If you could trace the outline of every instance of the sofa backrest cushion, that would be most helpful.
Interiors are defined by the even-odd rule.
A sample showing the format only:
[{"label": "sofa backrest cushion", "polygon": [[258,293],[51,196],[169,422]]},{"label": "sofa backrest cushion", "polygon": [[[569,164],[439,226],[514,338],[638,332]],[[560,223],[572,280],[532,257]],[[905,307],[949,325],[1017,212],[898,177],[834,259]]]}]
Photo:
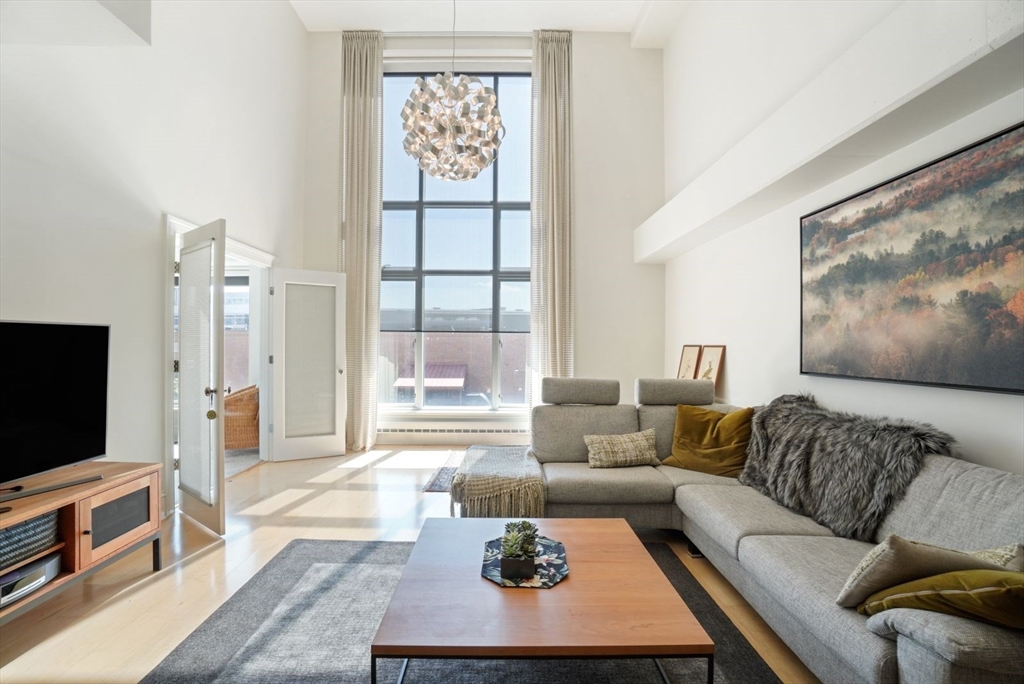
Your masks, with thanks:
[{"label": "sofa backrest cushion", "polygon": [[715,402],[715,389],[714,382],[710,380],[674,379],[644,379],[636,379],[634,393],[635,403],[639,405],[667,405],[676,406],[680,404],[691,405],[707,405]]},{"label": "sofa backrest cushion", "polygon": [[620,393],[620,386],[617,380],[582,378],[567,378],[543,377],[541,388],[541,401],[548,404],[571,404],[614,405],[619,403]]},{"label": "sofa backrest cushion", "polygon": [[881,542],[891,534],[961,551],[975,551],[1024,541],[1024,477],[944,456],[927,455],[919,473],[909,486],[902,500],[896,504],[877,530],[875,541]]},{"label": "sofa backrest cushion", "polygon": [[637,410],[635,406],[627,404],[610,406],[540,405],[534,407],[532,414],[532,437],[531,452],[541,463],[562,462],[588,462],[588,448],[583,439],[585,435],[618,435],[638,432]]},{"label": "sofa backrest cushion", "polygon": [[[639,431],[654,429],[656,451],[659,459],[663,460],[671,455],[677,412],[677,404],[663,406],[655,405],[642,405],[637,408]],[[711,403],[700,407],[711,410],[728,413],[738,409],[739,407],[723,403]]]}]

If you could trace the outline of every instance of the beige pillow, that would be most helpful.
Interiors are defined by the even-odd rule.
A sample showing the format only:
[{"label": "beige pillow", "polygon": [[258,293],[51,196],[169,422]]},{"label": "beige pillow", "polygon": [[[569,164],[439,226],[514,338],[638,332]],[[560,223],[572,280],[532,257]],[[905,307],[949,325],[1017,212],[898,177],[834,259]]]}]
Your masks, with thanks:
[{"label": "beige pillow", "polygon": [[645,465],[659,465],[655,444],[655,429],[650,429],[642,432],[620,435],[588,435],[583,438],[589,450],[588,459],[591,468],[606,468]]},{"label": "beige pillow", "polygon": [[1024,571],[1024,547],[1020,544],[1012,544],[998,548],[972,552],[960,552],[902,538],[891,534],[887,539],[870,551],[852,572],[836,601],[838,605],[849,608],[855,608],[875,593],[903,583],[944,573],[978,569]]}]

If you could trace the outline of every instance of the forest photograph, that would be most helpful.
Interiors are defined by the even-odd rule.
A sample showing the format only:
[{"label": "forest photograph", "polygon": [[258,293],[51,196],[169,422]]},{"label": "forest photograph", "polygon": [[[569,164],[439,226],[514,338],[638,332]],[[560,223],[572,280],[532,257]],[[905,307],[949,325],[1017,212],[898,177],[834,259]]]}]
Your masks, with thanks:
[{"label": "forest photograph", "polygon": [[940,385],[1024,394],[1024,123],[969,148],[801,219],[801,373]]}]

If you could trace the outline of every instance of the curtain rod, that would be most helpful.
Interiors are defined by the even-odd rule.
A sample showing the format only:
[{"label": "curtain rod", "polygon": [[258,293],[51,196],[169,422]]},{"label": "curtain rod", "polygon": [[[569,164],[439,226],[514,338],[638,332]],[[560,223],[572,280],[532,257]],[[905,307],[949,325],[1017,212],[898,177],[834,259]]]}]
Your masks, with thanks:
[{"label": "curtain rod", "polygon": [[[456,38],[532,38],[532,32],[489,32],[468,31],[464,32],[456,32]],[[383,38],[450,38],[453,33],[449,31],[422,31],[418,32],[383,32]]]}]

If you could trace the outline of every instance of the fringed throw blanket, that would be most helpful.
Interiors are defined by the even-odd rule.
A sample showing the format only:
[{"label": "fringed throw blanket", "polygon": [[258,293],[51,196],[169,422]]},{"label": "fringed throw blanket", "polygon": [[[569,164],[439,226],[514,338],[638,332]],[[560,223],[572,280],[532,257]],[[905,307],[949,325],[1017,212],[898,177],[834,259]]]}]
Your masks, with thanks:
[{"label": "fringed throw blanket", "polygon": [[927,453],[955,456],[953,437],[926,424],[867,417],[833,411],[821,407],[809,395],[783,395],[755,412],[745,468],[739,480],[790,509],[810,517],[839,536],[872,542],[877,528],[917,474]]},{"label": "fringed throw blanket", "polygon": [[462,517],[543,517],[545,493],[543,476],[540,464],[535,457],[529,454],[527,446],[478,446],[468,447],[464,461],[453,478],[451,489],[452,515],[455,503],[462,504]]}]

